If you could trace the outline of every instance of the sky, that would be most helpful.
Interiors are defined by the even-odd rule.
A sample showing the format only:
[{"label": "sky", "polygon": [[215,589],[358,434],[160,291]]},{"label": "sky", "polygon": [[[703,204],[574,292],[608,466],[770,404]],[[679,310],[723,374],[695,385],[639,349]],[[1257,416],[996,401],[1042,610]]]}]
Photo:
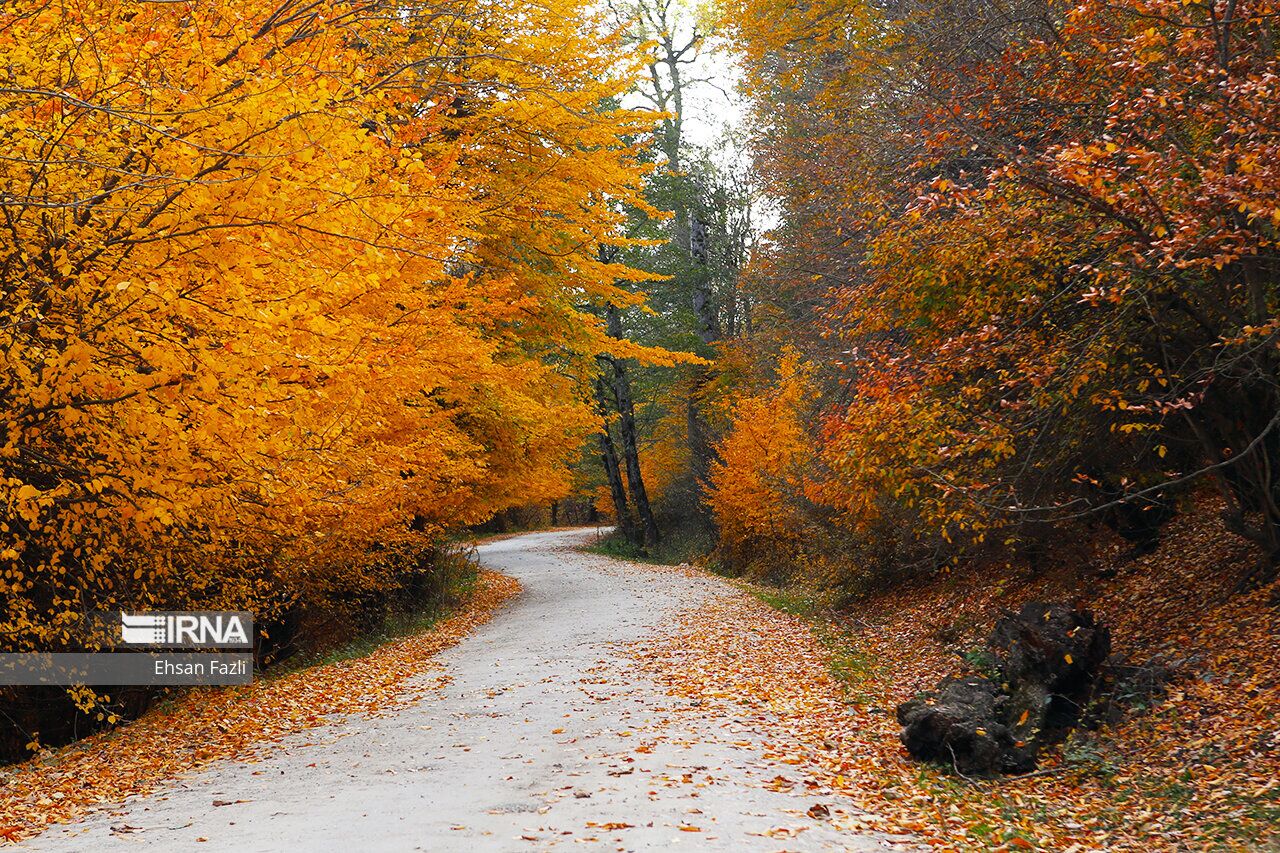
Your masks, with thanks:
[{"label": "sky", "polygon": [[[725,40],[712,37],[705,40],[695,62],[681,70],[685,80],[683,130],[685,143],[709,150],[711,158],[721,169],[741,175],[751,169],[751,153],[748,146],[750,103],[738,90],[740,75],[735,54]],[[682,44],[688,40],[695,20],[707,18],[690,7],[693,0],[673,0],[670,10],[675,26],[675,43]],[[770,200],[758,196],[753,207],[753,230],[760,234],[777,225],[777,214]],[[640,95],[633,95],[623,102],[638,109],[653,106]],[[665,0],[637,0],[646,3],[661,3]]]},{"label": "sky", "polygon": [[702,52],[695,76],[708,79],[712,82],[696,84],[687,96],[684,123],[686,137],[690,142],[703,147],[713,145],[729,131],[739,131],[744,128],[748,105],[737,89],[739,75],[734,57],[726,46]]}]

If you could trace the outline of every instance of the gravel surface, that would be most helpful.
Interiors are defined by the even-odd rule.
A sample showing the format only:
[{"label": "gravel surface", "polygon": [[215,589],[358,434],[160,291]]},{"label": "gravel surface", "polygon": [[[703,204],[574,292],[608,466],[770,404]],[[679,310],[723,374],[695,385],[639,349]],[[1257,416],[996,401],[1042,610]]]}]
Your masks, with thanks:
[{"label": "gravel surface", "polygon": [[180,850],[434,851],[643,850],[669,849],[743,851],[892,849],[885,838],[839,832],[831,822],[807,816],[811,806],[836,807],[830,798],[797,784],[794,793],[771,790],[764,783],[780,775],[803,779],[799,768],[768,762],[761,756],[759,725],[686,713],[672,715],[673,700],[636,669],[624,645],[688,613],[711,596],[740,594],[715,578],[630,564],[572,550],[595,531],[576,530],[527,534],[481,545],[480,562],[519,579],[524,591],[476,632],[438,657],[448,683],[420,701],[381,717],[348,719],[286,739],[258,763],[220,762],[153,792],[50,831],[18,848],[43,851]]}]

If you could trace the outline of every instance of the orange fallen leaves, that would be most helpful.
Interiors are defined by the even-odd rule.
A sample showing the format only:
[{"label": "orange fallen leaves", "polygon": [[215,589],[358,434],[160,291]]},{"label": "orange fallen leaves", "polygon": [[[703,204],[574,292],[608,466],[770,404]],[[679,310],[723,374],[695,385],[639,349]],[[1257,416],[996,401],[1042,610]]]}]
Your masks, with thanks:
[{"label": "orange fallen leaves", "polygon": [[10,769],[0,780],[0,838],[10,842],[34,835],[47,826],[72,820],[96,805],[117,802],[130,795],[148,792],[161,782],[220,758],[254,759],[278,739],[348,715],[384,713],[445,682],[445,675],[419,689],[407,689],[406,680],[431,670],[431,658],[486,621],[521,587],[514,578],[482,570],[475,592],[463,607],[428,631],[390,642],[364,657],[311,667],[261,679],[245,687],[192,689],[128,725],[114,731],[93,736]]},{"label": "orange fallen leaves", "polygon": [[[767,758],[783,762],[802,757],[796,768],[860,810],[858,827],[913,834],[916,840],[939,850],[1255,850],[1276,836],[1280,807],[1280,737],[1274,710],[1280,706],[1280,612],[1267,603],[1268,590],[1232,598],[1220,594],[1244,559],[1240,547],[1206,512],[1174,521],[1163,548],[1132,563],[1112,582],[1067,573],[1034,582],[994,583],[989,565],[886,593],[862,604],[847,642],[870,663],[851,692],[826,668],[833,656],[806,623],[741,594],[717,597],[659,639],[632,647],[638,658],[674,695],[701,700],[681,713],[723,713],[754,721],[767,733]],[[1118,652],[1140,662],[1163,650],[1184,658],[1202,657],[1204,665],[1154,707],[1043,759],[1041,775],[1017,779],[968,781],[910,760],[900,745],[893,707],[956,668],[955,649],[933,638],[944,625],[967,624],[973,627],[955,646],[975,647],[999,610],[1029,599],[1073,595],[1112,625]],[[788,791],[796,782],[780,775],[764,785]]]}]

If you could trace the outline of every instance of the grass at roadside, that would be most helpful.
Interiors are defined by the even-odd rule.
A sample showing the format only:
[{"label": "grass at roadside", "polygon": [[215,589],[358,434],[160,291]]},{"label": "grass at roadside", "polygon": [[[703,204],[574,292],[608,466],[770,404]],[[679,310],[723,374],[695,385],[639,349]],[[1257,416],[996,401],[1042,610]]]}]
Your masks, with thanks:
[{"label": "grass at roadside", "polygon": [[338,646],[318,653],[300,655],[285,662],[278,672],[273,669],[266,674],[268,678],[310,667],[335,663],[367,656],[388,643],[432,630],[444,619],[464,605],[474,596],[481,577],[480,569],[475,563],[459,558],[457,567],[451,569],[444,589],[440,591],[436,604],[409,612],[388,614],[376,628],[365,632]]},{"label": "grass at roadside", "polygon": [[766,586],[740,579],[732,579],[731,582],[771,608],[804,620],[828,654],[827,667],[831,675],[848,690],[850,702],[866,704],[875,698],[870,691],[873,678],[882,674],[871,657],[857,645],[855,638],[833,618],[830,610],[813,591],[807,589]]},{"label": "grass at roadside", "polygon": [[619,559],[661,565],[675,565],[703,558],[711,549],[714,543],[711,533],[693,525],[666,528],[661,541],[648,549],[642,549],[628,542],[616,531],[601,536],[593,542],[582,547],[582,551]]}]

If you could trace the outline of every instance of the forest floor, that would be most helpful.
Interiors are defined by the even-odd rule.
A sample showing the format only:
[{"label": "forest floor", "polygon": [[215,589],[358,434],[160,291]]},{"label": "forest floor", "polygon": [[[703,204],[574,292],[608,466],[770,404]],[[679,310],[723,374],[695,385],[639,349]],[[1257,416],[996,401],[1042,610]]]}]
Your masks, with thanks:
[{"label": "forest floor", "polygon": [[[361,659],[304,670],[238,690],[208,691],[107,735],[56,750],[11,771],[0,786],[0,831],[20,841],[20,849],[53,851],[149,849],[272,850],[616,850],[679,849],[739,851],[916,849],[912,840],[866,829],[874,821],[809,771],[807,758],[779,753],[770,740],[787,729],[787,716],[673,695],[662,674],[637,665],[643,649],[660,643],[707,608],[750,607],[755,599],[721,579],[696,571],[627,563],[574,550],[594,534],[580,530],[529,534],[487,542],[478,549],[482,564],[505,575],[487,574],[472,605],[424,634],[392,643]],[[777,614],[765,610],[765,631]]]},{"label": "forest floor", "polygon": [[[1233,596],[1232,585],[1253,556],[1206,511],[1176,518],[1155,553],[1129,560],[1122,542],[1099,546],[1091,557],[1028,577],[1024,569],[975,564],[874,594],[835,614],[816,604],[817,595],[738,582],[759,600],[719,599],[662,640],[638,650],[644,661],[678,694],[783,719],[771,740],[772,754],[806,768],[814,783],[834,788],[864,812],[865,827],[911,833],[933,847],[950,850],[1149,851],[1280,850],[1280,586]],[[1140,701],[1123,722],[1092,732],[1080,732],[1045,758],[1036,774],[1020,779],[974,780],[912,761],[897,740],[896,705],[948,675],[968,671],[963,656],[978,649],[999,615],[1034,600],[1068,601],[1091,610],[1112,628],[1116,656],[1133,665],[1160,659],[1177,673],[1163,694]]]}]

